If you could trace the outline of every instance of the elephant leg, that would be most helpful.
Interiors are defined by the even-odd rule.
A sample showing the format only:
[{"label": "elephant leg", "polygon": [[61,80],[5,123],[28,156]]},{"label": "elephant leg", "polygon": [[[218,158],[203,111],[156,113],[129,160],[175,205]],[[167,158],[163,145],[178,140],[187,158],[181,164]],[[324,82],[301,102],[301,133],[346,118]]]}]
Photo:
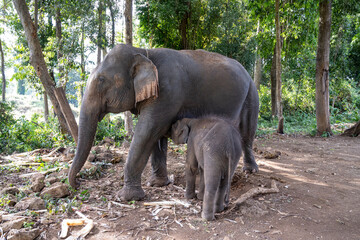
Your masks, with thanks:
[{"label": "elephant leg", "polygon": [[205,187],[204,178],[204,172],[202,168],[199,168],[200,180],[199,187],[199,191],[197,195],[197,197],[199,200],[203,200]]},{"label": "elephant leg", "polygon": [[132,200],[138,200],[142,199],[146,195],[141,187],[141,175],[145,167],[151,153],[158,139],[160,139],[165,133],[169,126],[168,125],[171,120],[165,119],[159,119],[156,123],[153,119],[157,118],[152,114],[158,112],[153,109],[148,109],[143,111],[142,115],[140,115],[139,120],[136,126],[134,136],[130,146],[128,157],[124,169],[124,186],[120,191],[118,195],[119,199],[127,201]]},{"label": "elephant leg", "polygon": [[215,204],[215,199],[219,186],[221,177],[219,173],[215,175],[212,173],[208,173],[206,170],[204,174],[205,187],[203,204],[202,215],[201,213],[202,218],[203,218],[210,221],[210,220],[214,220]]},{"label": "elephant leg", "polygon": [[191,145],[188,145],[188,149],[186,163],[185,171],[186,179],[186,187],[185,196],[188,200],[189,199],[195,198],[195,191],[196,175],[198,167],[198,163],[195,155],[193,151],[192,152],[193,148]]},{"label": "elephant leg", "polygon": [[215,207],[215,212],[220,212],[224,210],[225,206],[224,204],[226,200],[227,197],[228,199],[228,184],[229,180],[228,179],[228,174],[225,174],[223,178],[221,179],[218,191],[217,191]]},{"label": "elephant leg", "polygon": [[254,85],[250,85],[250,89],[248,95],[245,100],[243,109],[240,116],[240,131],[242,139],[242,149],[244,153],[243,164],[243,171],[247,173],[254,173],[258,171],[258,166],[256,162],[254,157],[252,148],[257,126],[259,107],[257,91]]},{"label": "elephant leg", "polygon": [[152,175],[148,181],[148,185],[158,187],[164,186],[169,184],[170,182],[168,178],[167,169],[167,145],[168,143],[167,138],[164,137],[163,136],[153,148],[151,155]]}]

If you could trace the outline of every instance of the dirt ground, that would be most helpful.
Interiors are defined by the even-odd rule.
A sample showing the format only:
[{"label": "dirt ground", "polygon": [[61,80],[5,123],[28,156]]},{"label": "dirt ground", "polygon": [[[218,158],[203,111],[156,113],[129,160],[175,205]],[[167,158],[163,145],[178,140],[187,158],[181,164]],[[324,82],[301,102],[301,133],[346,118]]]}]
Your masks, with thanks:
[{"label": "dirt ground", "polygon": [[[230,195],[230,206],[222,213],[216,214],[216,221],[206,222],[201,219],[201,201],[189,200],[190,206],[177,205],[168,207],[162,206],[144,206],[144,203],[168,200],[178,200],[186,202],[184,195],[184,183],[185,147],[169,145],[168,162],[168,171],[173,183],[165,187],[147,187],[145,183],[151,172],[149,163],[143,174],[143,186],[147,197],[142,201],[126,203],[127,207],[119,206],[116,194],[122,187],[124,159],[117,163],[105,165],[94,175],[85,175],[81,181],[81,188],[76,192],[72,192],[71,198],[75,196],[82,204],[78,207],[82,213],[95,221],[95,227],[85,239],[233,239],[360,239],[360,138],[337,137],[317,138],[302,136],[274,135],[256,139],[254,149],[256,159],[260,169],[259,173],[248,175],[241,172],[242,165],[239,164],[232,183]],[[79,218],[74,212],[60,214],[43,213],[32,218],[43,232],[38,239],[57,239],[61,221],[66,218]],[[249,199],[237,209],[232,208],[236,199],[249,190],[256,187],[270,188],[271,180],[275,180],[279,189],[279,193],[260,195]],[[10,182],[20,188],[25,180],[19,179],[18,174],[31,171],[29,169],[18,172],[2,172],[0,189],[8,186]],[[110,148],[113,152],[119,152],[126,159],[127,148],[116,149]],[[81,227],[72,227],[70,232],[74,232]],[[5,211],[5,206],[0,209]]]}]

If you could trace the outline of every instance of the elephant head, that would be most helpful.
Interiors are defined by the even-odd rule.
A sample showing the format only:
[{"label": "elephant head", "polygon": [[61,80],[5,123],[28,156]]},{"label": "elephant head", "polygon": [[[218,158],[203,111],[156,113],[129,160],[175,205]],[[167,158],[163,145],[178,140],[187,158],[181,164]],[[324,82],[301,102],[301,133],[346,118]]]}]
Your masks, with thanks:
[{"label": "elephant head", "polygon": [[68,177],[71,186],[76,187],[75,177],[85,163],[91,149],[94,139],[98,122],[102,120],[107,113],[117,113],[136,109],[137,104],[147,99],[158,97],[158,74],[157,69],[151,60],[142,54],[146,54],[145,50],[134,48],[128,45],[118,45],[111,50],[105,58],[92,72],[88,80],[81,107],[80,113],[79,124],[78,143],[75,157],[71,166]]},{"label": "elephant head", "polygon": [[171,137],[173,140],[175,144],[183,144],[187,143],[190,132],[190,123],[191,119],[185,118],[181,120],[179,120],[174,124],[172,125],[171,132]]}]

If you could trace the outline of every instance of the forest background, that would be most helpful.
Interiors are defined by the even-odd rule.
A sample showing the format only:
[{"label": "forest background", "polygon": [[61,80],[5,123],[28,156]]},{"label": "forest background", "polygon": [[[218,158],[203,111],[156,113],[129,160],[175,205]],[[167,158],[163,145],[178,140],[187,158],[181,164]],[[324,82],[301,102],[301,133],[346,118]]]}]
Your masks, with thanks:
[{"label": "forest background", "polygon": [[[319,32],[319,24],[320,14],[318,1],[264,0],[170,0],[166,1],[146,0],[138,0],[134,3],[133,28],[133,46],[149,48],[166,47],[176,49],[203,49],[219,53],[237,60],[245,67],[255,81],[260,97],[260,109],[257,136],[276,132],[279,118],[276,90],[276,70],[280,71],[281,111],[285,120],[283,129],[286,134],[318,134],[316,115],[316,66]],[[42,51],[54,86],[63,88],[75,116],[77,116],[86,81],[91,71],[114,45],[125,42],[125,13],[124,9],[125,1],[119,0],[74,1],[68,0],[33,0],[26,1],[31,17],[35,24]],[[0,153],[8,154],[15,152],[29,151],[38,148],[48,148],[75,144],[66,129],[59,127],[58,115],[55,116],[44,92],[44,87],[30,63],[30,51],[21,21],[12,1],[4,0],[0,4],[0,47],[2,68],[1,81],[2,101],[0,107]],[[360,3],[354,0],[348,1],[333,0],[330,4],[331,20],[329,67],[329,109],[331,130],[320,133],[324,137],[340,133],[360,120]],[[117,115],[112,116],[99,123],[96,141],[100,141],[107,137],[111,137],[120,144],[127,136],[122,118]],[[276,43],[280,43],[280,58],[281,64],[276,64]],[[32,115],[24,117],[25,109]],[[275,40],[278,32],[280,41]]]}]

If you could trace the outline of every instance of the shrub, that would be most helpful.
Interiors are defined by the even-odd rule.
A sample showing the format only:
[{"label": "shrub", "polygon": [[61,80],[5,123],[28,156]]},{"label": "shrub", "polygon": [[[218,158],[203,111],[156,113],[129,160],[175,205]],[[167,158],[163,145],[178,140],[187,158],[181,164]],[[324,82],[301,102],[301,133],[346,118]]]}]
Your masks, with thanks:
[{"label": "shrub", "polygon": [[97,131],[95,138],[95,142],[96,144],[103,140],[107,137],[113,139],[116,143],[120,143],[121,142],[125,139],[126,135],[125,127],[124,125],[124,121],[120,118],[115,118],[112,120],[108,120],[110,119],[106,117],[98,124]]}]

